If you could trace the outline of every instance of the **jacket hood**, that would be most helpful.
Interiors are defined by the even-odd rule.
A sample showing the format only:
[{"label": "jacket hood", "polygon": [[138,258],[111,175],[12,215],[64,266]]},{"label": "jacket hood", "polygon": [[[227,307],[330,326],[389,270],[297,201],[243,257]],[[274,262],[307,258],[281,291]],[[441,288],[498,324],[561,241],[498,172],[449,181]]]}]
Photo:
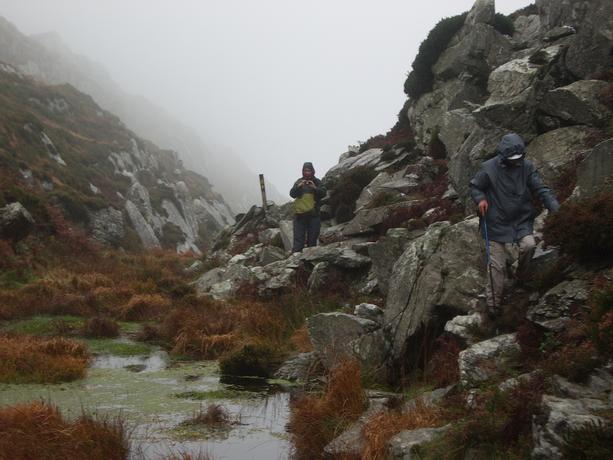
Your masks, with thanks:
[{"label": "jacket hood", "polygon": [[515,155],[521,155],[525,154],[525,144],[522,138],[518,135],[514,133],[510,133],[502,137],[502,139],[497,148],[496,152],[504,159],[508,158]]},{"label": "jacket hood", "polygon": [[312,171],[314,176],[315,174],[315,170],[312,163],[310,162],[305,162],[303,165],[302,170],[307,169],[313,170]]}]

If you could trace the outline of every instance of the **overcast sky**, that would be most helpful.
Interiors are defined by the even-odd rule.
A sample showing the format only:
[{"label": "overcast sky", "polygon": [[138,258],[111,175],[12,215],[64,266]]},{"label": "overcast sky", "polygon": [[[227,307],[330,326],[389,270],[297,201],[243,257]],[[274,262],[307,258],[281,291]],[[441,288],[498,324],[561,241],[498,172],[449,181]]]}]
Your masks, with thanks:
[{"label": "overcast sky", "polygon": [[[298,175],[303,161],[313,161],[319,176],[336,163],[339,155],[350,145],[391,128],[404,101],[403,83],[420,43],[439,19],[469,10],[474,0],[301,0],[0,0],[0,13],[27,34],[57,31],[71,49],[102,64],[126,91],[145,96],[199,132],[205,141],[227,145],[240,154],[256,173],[262,172],[283,192]],[[497,0],[497,11],[507,14],[529,4],[530,0]]]}]

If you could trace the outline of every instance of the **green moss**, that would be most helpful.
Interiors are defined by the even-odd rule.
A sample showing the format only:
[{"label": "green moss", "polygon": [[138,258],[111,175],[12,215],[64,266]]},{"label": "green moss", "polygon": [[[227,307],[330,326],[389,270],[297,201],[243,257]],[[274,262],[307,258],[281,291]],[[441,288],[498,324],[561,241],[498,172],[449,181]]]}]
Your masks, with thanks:
[{"label": "green moss", "polygon": [[90,339],[85,341],[87,344],[90,351],[95,354],[109,354],[119,356],[125,356],[148,355],[152,350],[152,346],[144,343],[126,342],[114,339]]},{"label": "green moss", "polygon": [[56,316],[46,315],[41,315],[26,319],[10,322],[2,328],[2,332],[23,335],[34,335],[38,336],[55,335],[58,333],[58,325],[65,329],[76,329],[80,327],[83,320],[79,317],[68,315],[60,315]]}]

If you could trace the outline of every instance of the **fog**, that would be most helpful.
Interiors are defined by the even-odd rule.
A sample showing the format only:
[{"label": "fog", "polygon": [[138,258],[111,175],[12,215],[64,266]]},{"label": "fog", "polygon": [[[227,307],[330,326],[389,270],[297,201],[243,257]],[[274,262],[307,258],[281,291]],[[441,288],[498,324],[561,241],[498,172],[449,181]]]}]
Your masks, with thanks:
[{"label": "fog", "polygon": [[[0,0],[0,13],[26,34],[56,31],[72,50],[102,64],[126,91],[146,97],[198,132],[208,142],[227,146],[238,153],[254,172],[262,173],[284,193],[297,176],[303,161],[312,161],[320,176],[337,161],[338,157],[347,147],[391,128],[404,101],[403,83],[420,43],[439,19],[466,11],[472,6],[473,0],[400,1],[322,0],[301,1],[281,0],[169,0]],[[507,14],[528,4],[528,0],[498,0],[497,11]]]}]

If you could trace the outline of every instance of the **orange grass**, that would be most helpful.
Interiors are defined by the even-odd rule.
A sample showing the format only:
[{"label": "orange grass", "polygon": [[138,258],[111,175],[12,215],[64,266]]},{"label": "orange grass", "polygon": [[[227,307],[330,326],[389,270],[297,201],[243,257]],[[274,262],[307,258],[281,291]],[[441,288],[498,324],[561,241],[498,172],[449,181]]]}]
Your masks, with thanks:
[{"label": "orange grass", "polygon": [[426,405],[419,401],[408,411],[402,412],[394,411],[386,412],[375,415],[367,421],[362,431],[365,441],[365,446],[361,458],[365,460],[382,460],[386,458],[387,452],[387,443],[394,435],[404,430],[412,430],[421,428],[441,426],[441,417],[440,410],[435,407]]},{"label": "orange grass", "polygon": [[303,326],[295,330],[290,339],[292,344],[298,352],[304,353],[313,351],[313,347],[310,338],[307,326],[305,323]]},{"label": "orange grass", "polygon": [[290,419],[289,430],[292,434],[297,459],[308,459],[323,458],[323,448],[362,414],[366,403],[366,397],[361,384],[361,372],[359,364],[354,361],[347,361],[340,364],[330,373],[328,385],[323,395],[319,396],[311,395],[304,396],[293,403]]},{"label": "orange grass", "polygon": [[121,317],[126,320],[131,321],[140,321],[152,319],[169,310],[171,306],[171,302],[166,298],[158,294],[138,294],[140,295],[135,295],[121,308]]},{"label": "orange grass", "polygon": [[0,337],[0,382],[9,383],[54,383],[79,379],[84,377],[88,366],[89,354],[85,345],[79,342],[64,338],[56,338],[46,339],[27,336],[15,336],[13,337]]},{"label": "orange grass", "polygon": [[129,450],[127,436],[121,421],[96,420],[89,416],[83,415],[73,422],[65,421],[57,407],[40,402],[34,402],[20,405],[0,409],[0,458],[5,459],[70,460],[119,460],[127,458]]}]

